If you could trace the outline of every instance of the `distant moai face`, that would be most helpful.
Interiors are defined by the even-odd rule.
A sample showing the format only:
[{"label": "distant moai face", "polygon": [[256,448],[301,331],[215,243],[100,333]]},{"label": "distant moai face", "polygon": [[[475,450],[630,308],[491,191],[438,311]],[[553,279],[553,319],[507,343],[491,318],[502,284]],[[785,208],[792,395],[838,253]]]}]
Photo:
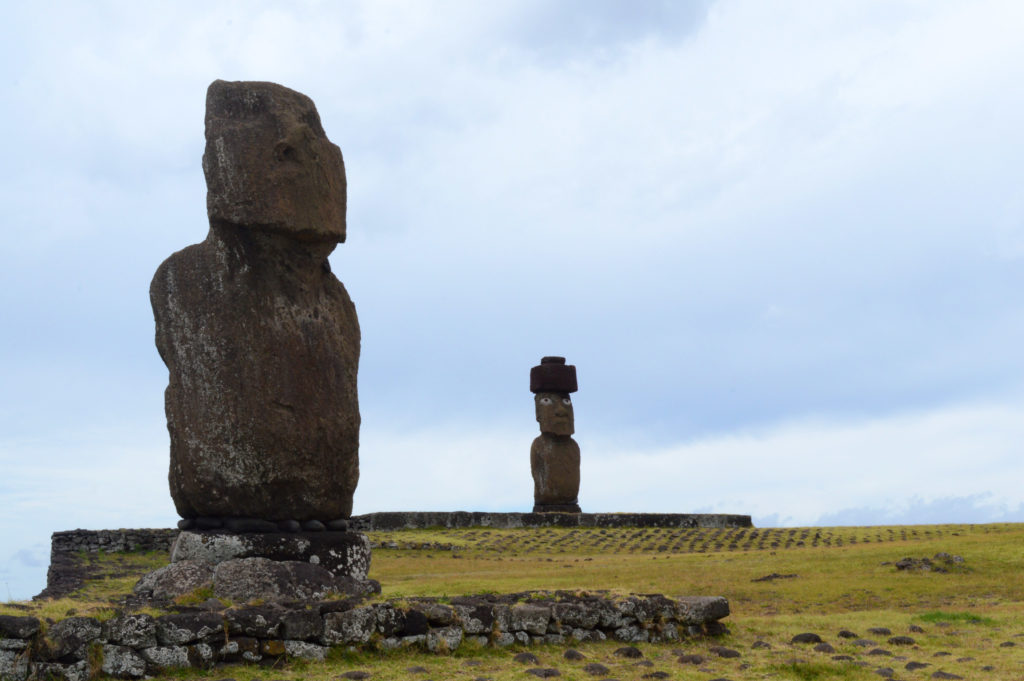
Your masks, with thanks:
[{"label": "distant moai face", "polygon": [[543,392],[535,394],[536,418],[540,425],[540,432],[545,433],[568,436],[574,434],[574,417],[572,401],[567,393]]}]

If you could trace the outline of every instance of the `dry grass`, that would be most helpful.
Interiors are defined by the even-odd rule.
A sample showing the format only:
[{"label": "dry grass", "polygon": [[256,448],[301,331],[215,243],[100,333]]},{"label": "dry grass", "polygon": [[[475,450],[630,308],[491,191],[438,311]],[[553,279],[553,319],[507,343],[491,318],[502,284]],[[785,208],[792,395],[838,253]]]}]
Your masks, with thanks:
[{"label": "dry grass", "polygon": [[[720,640],[638,645],[650,667],[613,655],[620,643],[578,645],[586,660],[566,661],[561,647],[532,647],[540,662],[524,666],[512,658],[520,649],[496,650],[465,646],[449,657],[407,652],[386,654],[339,652],[325,664],[289,663],[270,668],[256,666],[174,674],[185,678],[284,679],[336,679],[349,670],[368,670],[375,681],[404,679],[527,680],[526,668],[557,668],[561,679],[641,679],[654,672],[665,672],[672,679],[878,679],[877,669],[890,668],[899,679],[925,679],[940,670],[967,678],[1024,679],[1024,525],[955,525],[946,526],[740,530],[597,529],[437,530],[370,533],[375,545],[371,575],[382,582],[385,597],[438,596],[545,589],[578,589],[682,595],[725,595],[731,602],[730,633]],[[899,571],[892,563],[904,557],[931,557],[940,551],[963,556],[964,562],[948,573]],[[816,652],[811,645],[790,643],[793,635],[813,631],[834,647],[834,652]],[[31,604],[51,612],[89,607],[86,594],[76,594],[69,603]],[[911,646],[888,643],[890,635],[869,633],[878,626],[915,639]],[[108,608],[117,584],[108,580],[93,603]],[[876,643],[865,648],[837,635],[844,628]],[[606,666],[609,672],[593,677],[582,668],[593,661]],[[739,658],[722,658],[713,652],[715,644],[737,650]],[[704,656],[700,664],[680,664],[677,652]],[[905,668],[911,662],[930,665],[917,671]],[[752,581],[773,574],[797,576]],[[874,647],[892,653],[869,655]],[[759,640],[771,647],[753,647]]]}]

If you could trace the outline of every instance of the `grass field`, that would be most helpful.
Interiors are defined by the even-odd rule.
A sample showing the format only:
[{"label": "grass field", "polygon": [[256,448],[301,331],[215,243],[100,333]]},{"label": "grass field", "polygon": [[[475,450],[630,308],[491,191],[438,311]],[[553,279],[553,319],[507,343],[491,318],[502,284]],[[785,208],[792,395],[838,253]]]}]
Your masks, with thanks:
[{"label": "grass field", "polygon": [[[514,660],[523,649],[484,649],[465,646],[447,657],[418,653],[342,654],[325,664],[294,663],[277,668],[233,667],[204,672],[182,671],[181,678],[238,679],[337,679],[351,672],[368,671],[373,679],[490,679],[494,681],[535,678],[528,669],[555,669],[563,679],[827,679],[877,679],[891,672],[891,678],[1024,679],[1024,524],[891,527],[699,530],[617,528],[424,530],[370,533],[374,548],[371,576],[383,584],[383,598],[422,595],[438,597],[544,589],[607,590],[619,593],[663,593],[667,595],[721,595],[729,599],[732,613],[725,621],[731,632],[720,639],[637,645],[643,658],[625,658],[614,654],[623,644],[608,642],[576,646],[585,659],[566,660],[563,647],[533,647],[536,663]],[[0,606],[0,613],[58,617],[67,612],[106,616],[135,579],[122,556],[118,576],[93,580],[84,592],[60,601]],[[896,562],[904,558],[933,558],[939,552],[961,557],[962,561],[934,560],[946,572],[897,569]],[[817,633],[829,647],[792,642],[800,633]],[[158,556],[139,556],[139,573],[149,569]],[[722,658],[716,645],[739,654]]]}]

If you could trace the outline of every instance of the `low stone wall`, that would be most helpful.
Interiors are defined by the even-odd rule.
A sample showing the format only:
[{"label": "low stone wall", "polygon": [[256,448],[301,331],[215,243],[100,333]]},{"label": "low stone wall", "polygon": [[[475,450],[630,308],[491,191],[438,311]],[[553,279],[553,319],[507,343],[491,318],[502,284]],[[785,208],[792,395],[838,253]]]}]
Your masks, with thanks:
[{"label": "low stone wall", "polygon": [[473,527],[512,528],[547,527],[653,527],[676,528],[746,528],[753,527],[750,515],[718,514],[603,513],[496,513],[455,511],[451,512],[379,512],[351,517],[350,529],[363,532],[387,530],[416,529],[432,527],[459,528]]},{"label": "low stone wall", "polygon": [[81,554],[96,554],[100,552],[165,551],[169,554],[171,546],[180,532],[176,529],[164,529],[75,530],[54,532],[51,538],[51,551],[46,588],[34,598],[58,598],[77,590],[90,576],[89,570],[83,566],[84,561],[80,560]]},{"label": "low stone wall", "polygon": [[154,617],[147,614],[123,614],[105,622],[85,617],[69,617],[46,628],[34,617],[0,616],[0,679],[12,681],[52,678],[85,681],[100,672],[119,678],[139,678],[182,667],[207,667],[227,663],[264,663],[279,659],[323,660],[333,646],[388,650],[413,646],[437,653],[449,653],[464,644],[487,646],[554,644],[611,639],[627,642],[661,642],[725,632],[720,620],[730,614],[727,600],[718,596],[671,599],[657,594],[615,598],[606,594],[558,591],[452,598],[449,604],[426,598],[368,604],[353,601],[326,601],[295,608],[271,605],[216,611],[199,610]]},{"label": "low stone wall", "polygon": [[85,552],[90,553],[109,552],[154,551],[168,551],[179,533],[178,529],[129,529],[107,530],[76,530],[53,532],[51,539],[51,554]]}]

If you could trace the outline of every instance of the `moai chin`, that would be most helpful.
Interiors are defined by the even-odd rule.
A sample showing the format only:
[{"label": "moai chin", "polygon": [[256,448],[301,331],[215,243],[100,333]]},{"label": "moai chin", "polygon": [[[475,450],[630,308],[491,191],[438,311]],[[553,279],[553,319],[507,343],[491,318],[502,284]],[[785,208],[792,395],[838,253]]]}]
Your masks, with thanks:
[{"label": "moai chin", "polygon": [[274,83],[217,81],[209,86],[206,102],[204,169],[210,230],[205,240],[171,255],[156,271],[150,293],[156,324],[156,346],[170,373],[164,400],[171,442],[170,490],[183,527],[224,528],[247,531],[344,529],[359,476],[358,451],[359,414],[356,382],[361,336],[354,306],[341,282],[331,273],[327,257],[346,236],[346,177],[341,150],[327,138],[314,104],[309,97]]},{"label": "moai chin", "polygon": [[565,357],[542,357],[541,364],[532,368],[530,375],[530,389],[535,395],[536,416],[542,434],[533,441],[531,449],[531,469],[534,482],[535,504],[532,512],[564,512],[579,513],[578,496],[580,481],[580,448],[571,436],[574,432],[574,416],[570,393],[578,391],[575,366],[565,364]]}]

